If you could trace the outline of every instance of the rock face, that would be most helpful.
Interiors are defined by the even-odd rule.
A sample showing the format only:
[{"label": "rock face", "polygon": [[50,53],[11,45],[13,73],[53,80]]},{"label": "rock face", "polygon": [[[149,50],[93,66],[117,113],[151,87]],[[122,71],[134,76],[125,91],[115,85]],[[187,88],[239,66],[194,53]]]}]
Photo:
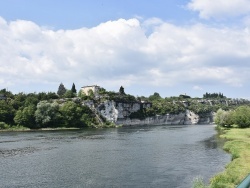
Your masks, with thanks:
[{"label": "rock face", "polygon": [[98,110],[99,113],[109,121],[115,123],[117,121],[119,114],[118,108],[117,110],[115,107],[115,102],[113,101],[105,101],[105,102],[99,105],[97,110]]},{"label": "rock face", "polygon": [[128,103],[109,101],[105,101],[98,106],[97,109],[98,112],[109,121],[110,121],[118,125],[128,126],[133,125],[161,125],[165,124],[170,125],[180,125],[187,124],[185,125],[196,124],[206,124],[213,123],[213,119],[214,115],[213,113],[209,113],[204,115],[201,117],[191,111],[187,110],[183,113],[175,114],[157,115],[153,117],[148,117],[142,120],[138,119],[130,119],[129,116],[131,113],[136,112],[141,109],[150,107],[150,104],[138,103]]}]

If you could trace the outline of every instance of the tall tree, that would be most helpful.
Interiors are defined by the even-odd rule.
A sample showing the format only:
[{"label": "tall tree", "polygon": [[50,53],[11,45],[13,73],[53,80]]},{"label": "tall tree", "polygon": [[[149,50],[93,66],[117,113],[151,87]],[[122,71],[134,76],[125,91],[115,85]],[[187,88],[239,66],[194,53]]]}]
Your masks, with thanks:
[{"label": "tall tree", "polygon": [[77,93],[74,82],[71,89],[72,93],[76,94]]},{"label": "tall tree", "polygon": [[125,95],[124,87],[122,85],[119,90],[119,92],[121,95]]},{"label": "tall tree", "polygon": [[50,103],[46,101],[41,101],[37,104],[37,108],[35,112],[35,119],[38,128],[55,127],[59,127],[60,125],[60,119],[62,118],[59,112],[59,107],[58,103],[54,102],[55,103]]},{"label": "tall tree", "polygon": [[66,93],[66,89],[62,83],[59,85],[59,87],[57,93],[60,97],[61,96],[65,94]]},{"label": "tall tree", "polygon": [[161,97],[159,93],[155,92],[154,93],[154,94],[149,96],[149,100],[152,101],[161,99]]}]

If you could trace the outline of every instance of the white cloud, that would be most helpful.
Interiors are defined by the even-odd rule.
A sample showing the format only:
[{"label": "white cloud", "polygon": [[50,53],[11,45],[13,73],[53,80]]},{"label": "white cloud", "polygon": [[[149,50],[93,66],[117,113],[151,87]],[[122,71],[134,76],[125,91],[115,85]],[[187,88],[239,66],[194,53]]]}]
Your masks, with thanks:
[{"label": "white cloud", "polygon": [[[247,28],[238,29],[226,28],[215,28],[199,24],[182,27],[171,24],[155,19],[143,22],[136,19],[110,21],[99,25],[93,28],[82,28],[74,30],[61,30],[55,31],[41,27],[32,22],[20,20],[8,23],[0,17],[0,88],[10,87],[22,92],[23,85],[28,85],[31,91],[39,90],[45,84],[53,86],[55,91],[61,81],[70,88],[73,81],[79,86],[91,84],[98,84],[111,89],[117,88],[121,85],[128,87],[135,85],[140,85],[144,87],[168,87],[178,85],[185,85],[196,86],[192,89],[199,89],[205,85],[211,85],[236,87],[243,87],[250,78],[249,72],[250,52],[250,34]],[[146,36],[145,23],[148,27],[152,26],[150,34]]]},{"label": "white cloud", "polygon": [[219,0],[215,1],[209,0],[192,0],[192,1],[188,3],[187,7],[191,10],[199,12],[199,16],[202,18],[206,19],[213,18],[218,19],[222,19],[240,16],[244,15],[248,15],[250,12],[250,4],[249,0]]},{"label": "white cloud", "polygon": [[202,91],[204,89],[201,87],[196,85],[194,86],[193,87],[194,90]]}]

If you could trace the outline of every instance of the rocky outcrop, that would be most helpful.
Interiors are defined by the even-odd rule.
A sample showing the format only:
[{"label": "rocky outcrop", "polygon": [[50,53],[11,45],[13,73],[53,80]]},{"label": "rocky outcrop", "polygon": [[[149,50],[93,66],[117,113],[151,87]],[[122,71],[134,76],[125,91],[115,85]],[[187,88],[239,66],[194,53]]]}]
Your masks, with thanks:
[{"label": "rocky outcrop", "polygon": [[207,124],[214,123],[215,112],[211,112],[209,113],[203,114],[199,116],[199,119],[198,124]]},{"label": "rocky outcrop", "polygon": [[185,111],[187,112],[176,114],[157,115],[153,117],[148,117],[142,120],[138,119],[132,119],[128,118],[124,119],[118,119],[115,123],[118,125],[130,126],[131,125],[184,125],[203,124],[208,124],[213,123],[213,114],[207,115],[206,118],[200,118],[199,115],[196,114],[191,111],[187,110]]},{"label": "rocky outcrop", "polygon": [[99,114],[106,118],[107,120],[112,122],[118,125],[128,126],[131,125],[164,125],[162,124],[171,125],[180,125],[187,124],[185,125],[194,124],[204,124],[213,123],[213,119],[214,113],[204,114],[201,117],[193,112],[189,110],[187,110],[183,113],[175,114],[157,115],[153,117],[148,117],[144,119],[130,119],[129,116],[131,113],[136,112],[141,109],[150,107],[150,104],[146,104],[137,102],[131,103],[118,102],[110,101],[106,101],[102,103],[97,107],[97,112],[98,110]]},{"label": "rocky outcrop", "polygon": [[[98,106],[98,108],[97,109],[99,113],[109,121],[114,123],[118,121],[117,120],[119,115],[119,111],[115,106],[115,102],[113,101],[106,101],[102,103]],[[122,112],[121,110],[120,113]]]}]

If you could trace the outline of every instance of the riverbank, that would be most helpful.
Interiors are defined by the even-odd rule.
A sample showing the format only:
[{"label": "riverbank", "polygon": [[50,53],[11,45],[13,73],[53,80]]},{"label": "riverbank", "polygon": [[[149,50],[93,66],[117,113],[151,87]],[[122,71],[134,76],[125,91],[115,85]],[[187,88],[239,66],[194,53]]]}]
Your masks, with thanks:
[{"label": "riverbank", "polygon": [[250,128],[244,129],[233,128],[231,129],[224,129],[220,130],[220,137],[227,140],[223,148],[225,150],[232,154],[232,161],[226,166],[225,171],[217,175],[211,179],[211,183],[209,187],[212,188],[224,187],[227,188],[234,188],[249,174],[250,170]]},{"label": "riverbank", "polygon": [[0,129],[0,132],[15,132],[30,131],[47,131],[62,130],[79,130],[80,128],[69,127],[71,128],[64,127],[50,128],[48,128],[34,129],[26,128],[28,127],[18,126],[12,126],[14,127],[10,127],[5,129]]}]

